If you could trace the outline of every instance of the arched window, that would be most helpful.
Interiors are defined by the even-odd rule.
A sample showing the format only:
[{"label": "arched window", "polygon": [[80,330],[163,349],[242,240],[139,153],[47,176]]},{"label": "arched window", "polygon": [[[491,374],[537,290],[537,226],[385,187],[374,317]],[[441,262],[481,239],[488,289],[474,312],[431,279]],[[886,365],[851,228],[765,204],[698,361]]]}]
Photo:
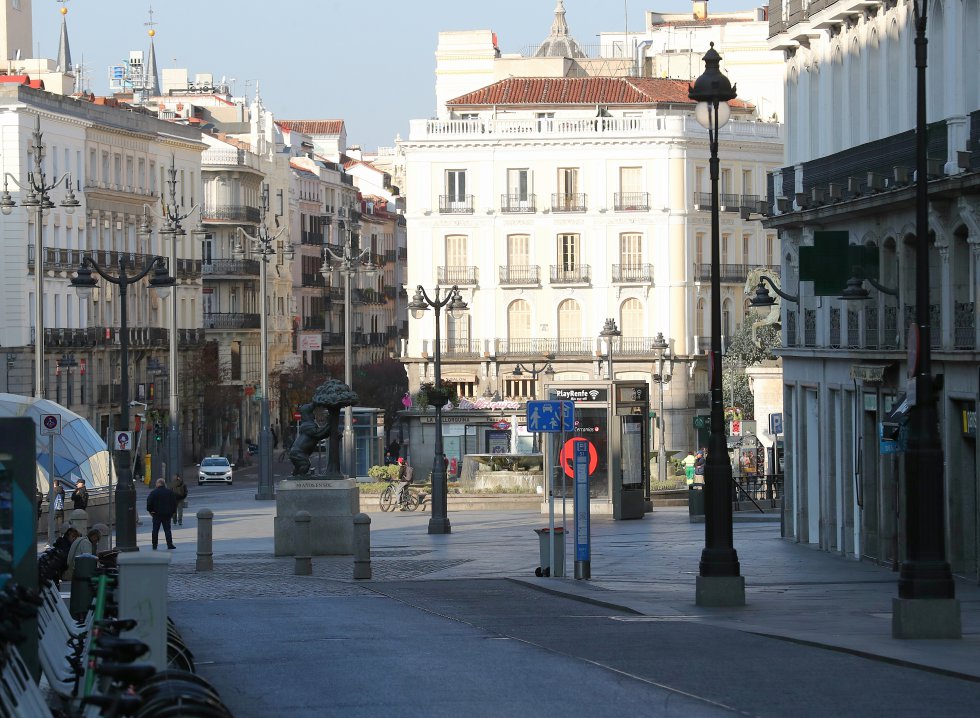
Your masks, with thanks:
[{"label": "arched window", "polygon": [[513,302],[509,305],[507,313],[507,326],[508,340],[510,352],[525,352],[531,350],[531,307],[527,301],[521,299]]},{"label": "arched window", "polygon": [[582,321],[580,305],[576,300],[566,299],[559,304],[558,311],[558,329],[559,351],[578,351],[582,342]]},{"label": "arched window", "polygon": [[621,313],[621,329],[623,338],[640,338],[644,336],[644,316],[643,307],[640,301],[634,298],[629,298],[622,303],[620,311]]}]

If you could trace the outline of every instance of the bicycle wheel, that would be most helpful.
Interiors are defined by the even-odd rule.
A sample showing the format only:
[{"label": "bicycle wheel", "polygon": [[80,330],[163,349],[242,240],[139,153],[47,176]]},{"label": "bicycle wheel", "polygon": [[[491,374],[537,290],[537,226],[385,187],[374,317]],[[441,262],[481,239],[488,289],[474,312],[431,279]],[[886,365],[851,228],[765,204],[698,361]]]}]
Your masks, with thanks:
[{"label": "bicycle wheel", "polygon": [[404,493],[403,504],[404,508],[410,511],[414,511],[418,509],[420,504],[419,498],[417,494],[409,491],[406,489]]},{"label": "bicycle wheel", "polygon": [[384,512],[393,511],[395,502],[394,497],[394,486],[388,485],[381,494],[379,501],[380,507]]}]

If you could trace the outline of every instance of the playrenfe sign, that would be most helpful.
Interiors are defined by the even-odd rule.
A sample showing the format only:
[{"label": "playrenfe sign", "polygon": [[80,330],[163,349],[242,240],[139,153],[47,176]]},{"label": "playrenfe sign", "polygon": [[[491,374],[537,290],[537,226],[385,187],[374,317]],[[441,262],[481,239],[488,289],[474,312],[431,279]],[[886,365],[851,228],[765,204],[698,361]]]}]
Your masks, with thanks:
[{"label": "playrenfe sign", "polygon": [[502,400],[493,400],[481,398],[477,399],[460,399],[456,407],[459,410],[480,410],[484,409],[501,410],[516,410],[521,408],[521,402]]}]

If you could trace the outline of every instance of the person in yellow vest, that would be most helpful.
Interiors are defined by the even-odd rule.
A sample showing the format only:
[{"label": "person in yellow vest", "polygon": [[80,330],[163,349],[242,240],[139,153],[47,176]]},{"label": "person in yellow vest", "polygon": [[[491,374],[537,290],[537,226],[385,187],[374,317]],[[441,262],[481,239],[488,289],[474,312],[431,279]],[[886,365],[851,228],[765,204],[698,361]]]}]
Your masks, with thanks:
[{"label": "person in yellow vest", "polygon": [[686,478],[686,482],[688,486],[693,485],[695,476],[695,466],[696,458],[690,451],[687,456],[681,461],[684,467]]}]

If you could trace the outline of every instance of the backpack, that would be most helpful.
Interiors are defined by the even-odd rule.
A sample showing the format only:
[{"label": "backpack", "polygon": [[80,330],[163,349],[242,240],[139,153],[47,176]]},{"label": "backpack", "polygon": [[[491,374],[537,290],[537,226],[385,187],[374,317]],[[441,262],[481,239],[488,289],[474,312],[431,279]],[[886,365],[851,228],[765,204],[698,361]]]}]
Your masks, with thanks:
[{"label": "backpack", "polygon": [[405,468],[404,477],[404,481],[408,482],[412,482],[414,470],[411,466],[406,464]]}]

